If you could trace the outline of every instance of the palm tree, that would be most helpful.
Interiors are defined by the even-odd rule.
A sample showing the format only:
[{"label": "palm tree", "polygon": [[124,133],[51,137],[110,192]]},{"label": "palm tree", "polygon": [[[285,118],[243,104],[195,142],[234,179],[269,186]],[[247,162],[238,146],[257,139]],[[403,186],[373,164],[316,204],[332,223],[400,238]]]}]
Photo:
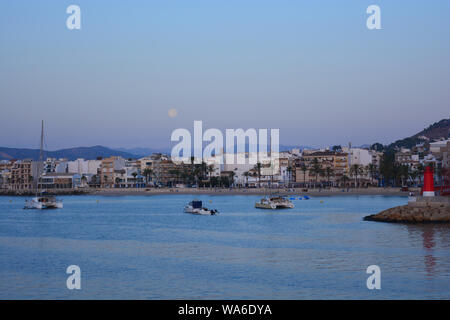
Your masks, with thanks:
[{"label": "palm tree", "polygon": [[149,177],[153,174],[153,170],[149,168],[145,168],[143,172],[143,174],[146,178],[147,185],[148,185],[149,179]]},{"label": "palm tree", "polygon": [[244,172],[243,174],[246,179],[246,187],[248,187],[248,178],[250,175],[249,171]]},{"label": "palm tree", "polygon": [[409,167],[406,165],[400,165],[399,170],[399,174],[401,179],[402,187],[405,186],[405,181],[408,177],[410,172]]},{"label": "palm tree", "polygon": [[349,177],[345,175],[344,175],[339,179],[344,183],[344,187],[349,180]]},{"label": "palm tree", "polygon": [[355,176],[355,187],[357,187],[358,183],[358,174],[359,176],[362,172],[362,169],[360,165],[358,164],[353,164],[350,169],[350,173]]},{"label": "palm tree", "polygon": [[133,172],[131,175],[133,176],[134,183],[137,184],[137,179],[136,178],[138,174],[137,172]]},{"label": "palm tree", "polygon": [[393,166],[393,172],[394,182],[394,186],[398,185],[397,184],[397,179],[399,178],[401,170],[401,165],[397,163],[394,163]]},{"label": "palm tree", "polygon": [[329,186],[330,184],[330,177],[334,174],[334,170],[330,167],[326,167],[325,172],[326,178],[327,176],[327,182]]},{"label": "palm tree", "polygon": [[193,169],[193,177],[195,181],[195,184],[198,186],[199,183],[198,183],[202,175],[202,169],[200,165],[195,165]]},{"label": "palm tree", "polygon": [[304,180],[303,181],[305,186],[306,180],[306,171],[308,170],[306,165],[307,164],[303,163],[300,166],[301,171],[302,169],[303,175]]},{"label": "palm tree", "polygon": [[83,175],[81,178],[81,183],[83,187],[86,185],[87,181],[87,177]]},{"label": "palm tree", "polygon": [[231,171],[229,175],[230,181],[230,186],[233,186],[234,184],[234,178],[236,174],[234,171]]},{"label": "palm tree", "polygon": [[422,184],[422,180],[424,172],[424,167],[422,163],[420,163],[417,167],[418,179],[419,177],[419,183]]},{"label": "palm tree", "polygon": [[173,176],[175,176],[175,179],[172,179],[176,181],[173,181],[172,180],[172,185],[173,187],[174,182],[176,183],[180,174],[180,170],[178,169],[172,169],[167,172]]},{"label": "palm tree", "polygon": [[209,183],[211,189],[211,175],[215,170],[215,168],[213,164],[212,164],[208,166],[207,169],[209,176]]},{"label": "palm tree", "polygon": [[258,161],[254,168],[256,170],[258,177],[258,188],[260,188],[261,172],[262,164],[259,162]]},{"label": "palm tree", "polygon": [[410,170],[409,174],[409,178],[410,178],[413,185],[416,185],[416,180],[418,176],[418,171],[413,169],[414,170]]},{"label": "palm tree", "polygon": [[314,173],[315,177],[315,183],[317,184],[318,177],[322,170],[321,165],[319,163],[317,158],[314,158],[312,168],[312,172]]},{"label": "palm tree", "polygon": [[190,176],[189,171],[188,173],[188,169],[184,168],[182,172],[181,173],[181,178],[184,184],[186,184]]},{"label": "palm tree", "polygon": [[202,161],[201,165],[200,166],[200,167],[202,178],[206,177],[206,176],[208,172],[208,165],[204,162]]},{"label": "palm tree", "polygon": [[377,170],[376,166],[372,163],[370,163],[367,167],[367,169],[370,175],[371,179],[371,183],[373,186],[373,183],[374,177],[377,171]]},{"label": "palm tree", "polygon": [[291,180],[291,174],[293,169],[292,166],[289,165],[286,169],[286,170],[288,174],[288,185],[290,184]]}]

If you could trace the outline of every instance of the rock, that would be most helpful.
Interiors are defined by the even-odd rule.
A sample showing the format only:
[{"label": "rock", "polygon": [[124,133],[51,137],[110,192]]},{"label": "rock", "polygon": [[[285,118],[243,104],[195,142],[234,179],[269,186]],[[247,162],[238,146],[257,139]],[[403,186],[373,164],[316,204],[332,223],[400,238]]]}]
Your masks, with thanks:
[{"label": "rock", "polygon": [[419,204],[411,203],[407,205],[391,208],[383,211],[377,214],[371,215],[364,217],[365,221],[397,222],[410,223],[450,223],[450,206],[448,202],[438,203],[434,202],[432,203],[423,203]]}]

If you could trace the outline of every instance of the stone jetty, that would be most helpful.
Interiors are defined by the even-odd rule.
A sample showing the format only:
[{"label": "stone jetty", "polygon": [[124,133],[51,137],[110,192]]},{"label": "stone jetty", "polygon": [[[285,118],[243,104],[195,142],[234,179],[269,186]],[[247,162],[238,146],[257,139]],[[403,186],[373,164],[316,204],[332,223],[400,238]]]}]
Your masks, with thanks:
[{"label": "stone jetty", "polygon": [[411,197],[407,205],[391,208],[383,211],[377,214],[366,216],[363,220],[370,221],[392,222],[409,223],[450,223],[450,197]]}]

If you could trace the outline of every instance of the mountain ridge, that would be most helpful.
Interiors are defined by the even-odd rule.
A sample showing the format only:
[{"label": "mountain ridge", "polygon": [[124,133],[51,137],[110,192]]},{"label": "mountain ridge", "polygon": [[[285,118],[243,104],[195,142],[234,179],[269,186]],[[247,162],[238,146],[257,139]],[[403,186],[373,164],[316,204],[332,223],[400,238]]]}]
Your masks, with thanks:
[{"label": "mountain ridge", "polygon": [[443,139],[441,138],[448,139],[450,136],[450,119],[443,119],[439,121],[432,124],[426,128],[419,132],[409,137],[402,139],[400,139],[388,145],[386,149],[391,150],[397,149],[403,147],[407,148],[411,148],[420,143],[425,142],[431,142],[434,140]]},{"label": "mountain ridge", "polygon": [[[69,160],[75,160],[79,158],[83,158],[87,160],[93,160],[102,157],[104,158],[112,156],[120,156],[124,158],[137,158],[137,155],[126,152],[115,150],[102,146],[96,145],[98,146],[69,148],[52,151],[44,151],[44,158],[50,157],[51,158],[65,158]],[[27,159],[38,160],[40,151],[39,149],[15,148],[0,147],[0,160]]]}]

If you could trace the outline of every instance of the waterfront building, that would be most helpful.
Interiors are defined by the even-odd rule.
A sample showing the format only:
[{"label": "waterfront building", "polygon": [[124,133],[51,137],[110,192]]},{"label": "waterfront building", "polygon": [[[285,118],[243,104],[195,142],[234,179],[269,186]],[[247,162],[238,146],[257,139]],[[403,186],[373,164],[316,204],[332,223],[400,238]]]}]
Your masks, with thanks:
[{"label": "waterfront building", "polygon": [[177,164],[169,160],[164,157],[153,160],[150,168],[152,171],[152,176],[154,179],[154,184],[159,185],[166,185],[164,186],[172,185],[175,181],[179,179],[183,172],[191,170],[191,165],[185,164]]},{"label": "waterfront building", "polygon": [[12,168],[15,161],[1,160],[0,163],[0,189],[7,189],[10,187],[11,175]]},{"label": "waterfront building", "polygon": [[348,153],[349,155],[349,165],[350,167],[355,164],[356,164],[363,167],[367,166],[372,163],[372,156],[369,150],[368,149],[356,148],[351,148],[346,151],[343,147],[343,151]]},{"label": "waterfront building", "polygon": [[42,175],[38,183],[38,187],[43,190],[48,189],[70,189],[79,187],[81,184],[81,176],[75,173],[62,173],[50,172]]},{"label": "waterfront building", "polygon": [[87,175],[85,176],[93,175],[97,174],[98,170],[101,166],[102,162],[101,160],[87,160],[80,158],[75,160],[67,162],[67,172],[70,173],[76,173],[80,175]]},{"label": "waterfront building", "polygon": [[113,188],[115,183],[114,180],[115,171],[120,170],[125,168],[125,161],[122,157],[116,156],[111,157],[107,158],[101,160],[100,173],[100,183],[103,188]]},{"label": "waterfront building", "polygon": [[449,158],[450,150],[450,139],[446,139],[448,140],[437,141],[437,142],[430,143],[430,152],[436,160],[436,167],[450,168],[450,156]]},{"label": "waterfront building", "polygon": [[114,173],[114,188],[142,188],[146,186],[145,177],[141,173],[141,166],[139,161],[135,161],[127,160],[123,169],[115,170]]},{"label": "waterfront building", "polygon": [[33,172],[38,172],[33,165],[33,161],[28,159],[29,160],[19,160],[14,162],[11,169],[10,185],[9,188],[13,190],[29,190],[33,188]]},{"label": "waterfront building", "polygon": [[413,153],[409,150],[402,150],[404,151],[396,152],[395,155],[395,159],[396,163],[409,167],[412,170],[417,170],[417,169],[420,164],[419,155]]},{"label": "waterfront building", "polygon": [[345,152],[329,151],[314,151],[308,150],[307,152],[303,152],[302,157],[294,161],[294,181],[297,183],[307,184],[320,183],[329,183],[336,184],[344,175],[349,176],[349,154]]}]

